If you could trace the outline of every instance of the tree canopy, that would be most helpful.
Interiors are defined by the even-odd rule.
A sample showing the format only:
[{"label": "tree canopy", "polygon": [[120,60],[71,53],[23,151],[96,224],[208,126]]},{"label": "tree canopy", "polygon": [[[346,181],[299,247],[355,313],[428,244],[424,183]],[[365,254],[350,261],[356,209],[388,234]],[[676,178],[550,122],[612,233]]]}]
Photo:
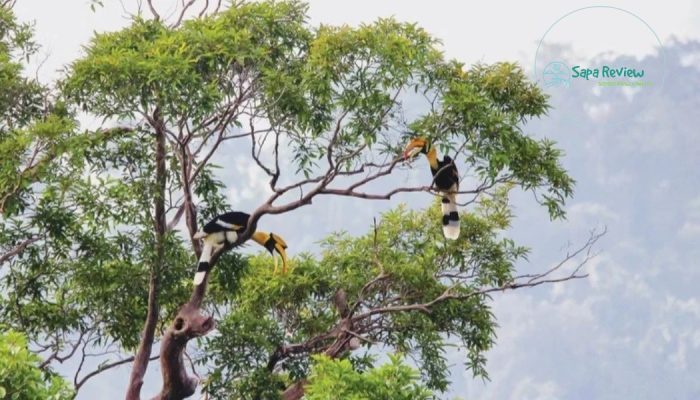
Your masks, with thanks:
[{"label": "tree canopy", "polygon": [[73,393],[66,382],[59,376],[55,375],[40,368],[41,358],[28,350],[26,338],[21,334],[13,331],[8,331],[0,334],[0,398],[6,399],[27,400],[40,399],[67,400],[73,398]]},{"label": "tree canopy", "polygon": [[[473,375],[487,377],[484,353],[495,343],[496,318],[489,309],[490,293],[581,277],[580,268],[563,271],[564,262],[581,256],[585,263],[597,235],[558,265],[535,274],[517,274],[516,263],[526,260],[528,250],[506,237],[512,216],[507,194],[513,190],[531,191],[554,219],[564,217],[564,201],[572,195],[574,181],[560,165],[561,152],[552,141],[525,133],[526,122],[547,113],[547,96],[512,62],[469,66],[445,58],[438,40],[416,24],[384,19],[354,27],[309,24],[306,3],[290,0],[233,3],[229,8],[208,1],[194,14],[195,1],[185,2],[169,21],[148,0],[124,30],[95,34],[60,82],[46,88],[23,72],[23,57],[35,50],[29,25],[17,24],[7,3],[0,10],[0,211],[0,311],[4,328],[22,332],[43,361],[41,368],[48,373],[66,359],[102,354],[104,360],[95,371],[74,370],[73,389],[78,391],[87,380],[126,362],[133,365],[126,398],[139,399],[148,363],[158,357],[164,377],[160,399],[183,399],[198,387],[217,398],[264,399],[326,399],[330,391],[351,399],[426,399],[450,387],[445,352],[459,349]],[[446,242],[441,233],[439,203],[420,211],[398,205],[375,222],[367,221],[368,233],[355,237],[341,231],[322,240],[319,253],[297,253],[288,274],[273,274],[269,255],[243,256],[235,250],[259,226],[272,226],[277,215],[311,206],[317,196],[354,197],[357,203],[392,199],[397,193],[437,194],[428,175],[422,184],[407,186],[393,177],[402,173],[401,150],[410,136],[428,137],[463,170],[461,238]],[[224,155],[243,158],[264,173],[269,193],[251,213],[249,225],[238,241],[214,255],[214,268],[204,285],[192,287],[191,275],[201,248],[194,236],[200,226],[219,213],[236,209],[224,193],[228,183],[213,160]],[[405,366],[398,355],[382,365],[373,355],[380,350],[411,356],[418,370]],[[98,128],[80,126],[78,116],[88,114],[104,121]],[[202,372],[200,380],[189,376],[189,360]]]}]

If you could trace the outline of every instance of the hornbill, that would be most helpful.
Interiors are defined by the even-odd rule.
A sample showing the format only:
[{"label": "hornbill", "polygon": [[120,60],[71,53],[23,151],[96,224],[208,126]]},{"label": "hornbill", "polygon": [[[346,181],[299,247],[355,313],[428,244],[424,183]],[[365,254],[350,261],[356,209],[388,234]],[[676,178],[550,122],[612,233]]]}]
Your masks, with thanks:
[{"label": "hornbill", "polygon": [[[219,215],[210,221],[198,232],[192,237],[196,240],[203,239],[203,246],[194,280],[195,285],[200,285],[210,268],[210,261],[212,254],[220,249],[227,244],[233,244],[246,229],[250,215],[246,213],[234,211]],[[269,233],[261,231],[255,231],[250,238],[267,249],[274,256],[273,251],[277,251],[282,260],[282,269],[283,273],[287,273],[287,258],[286,251],[287,245],[281,237],[273,233]],[[277,272],[277,258],[274,258],[274,271]]]},{"label": "hornbill", "polygon": [[446,154],[442,161],[438,160],[437,151],[428,139],[420,137],[414,137],[406,146],[403,154],[404,160],[409,159],[415,156],[419,153],[425,154],[428,160],[433,178],[434,185],[442,194],[443,231],[445,238],[453,240],[459,238],[460,228],[456,199],[456,193],[459,187],[459,175],[456,166],[451,158]]}]

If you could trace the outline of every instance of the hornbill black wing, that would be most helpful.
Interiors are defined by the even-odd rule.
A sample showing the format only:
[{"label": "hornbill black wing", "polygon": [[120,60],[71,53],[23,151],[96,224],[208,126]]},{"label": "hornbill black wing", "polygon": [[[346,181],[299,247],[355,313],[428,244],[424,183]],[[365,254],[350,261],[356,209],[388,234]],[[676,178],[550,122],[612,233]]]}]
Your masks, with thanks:
[{"label": "hornbill black wing", "polygon": [[443,159],[441,167],[445,167],[444,175],[446,175],[446,179],[450,181],[450,188],[454,185],[459,185],[459,174],[456,166],[452,159],[446,154]]},{"label": "hornbill black wing", "polygon": [[205,225],[202,230],[204,233],[208,234],[225,231],[240,231],[246,228],[250,215],[246,213],[237,211],[223,213],[214,218]]},{"label": "hornbill black wing", "polygon": [[194,280],[194,285],[199,285],[203,280],[210,268],[210,260],[213,252],[216,247],[223,246],[226,242],[233,243],[238,239],[238,235],[246,228],[250,216],[246,213],[236,211],[232,211],[217,216],[203,226],[202,230],[196,233],[193,238],[198,240],[203,238],[203,244],[197,270]]},{"label": "hornbill black wing", "polygon": [[[194,280],[195,285],[201,284],[211,267],[210,260],[214,249],[220,246],[224,246],[227,241],[231,245],[238,239],[240,234],[245,230],[251,216],[245,212],[233,211],[219,215],[210,221],[198,232],[192,237],[195,239],[203,239],[203,245],[197,270]],[[254,231],[251,238],[265,248],[271,253],[276,250],[282,258],[283,269],[283,273],[286,273],[288,264],[286,250],[287,246],[283,239],[274,233],[269,233],[258,231]],[[275,272],[277,269],[277,260],[275,257]]]},{"label": "hornbill black wing", "polygon": [[453,161],[449,156],[445,155],[443,161],[439,162],[439,166],[442,170],[436,178],[436,186],[443,192],[442,203],[442,209],[443,217],[442,221],[443,227],[443,233],[446,238],[454,240],[458,238],[460,230],[459,217],[456,199],[456,192],[459,187],[459,174],[456,166]]},{"label": "hornbill black wing", "polygon": [[453,186],[459,184],[459,175],[455,164],[449,156],[445,156],[443,160],[438,162],[438,168],[433,171],[434,179],[434,183],[437,188],[442,191],[447,191],[454,190]]}]

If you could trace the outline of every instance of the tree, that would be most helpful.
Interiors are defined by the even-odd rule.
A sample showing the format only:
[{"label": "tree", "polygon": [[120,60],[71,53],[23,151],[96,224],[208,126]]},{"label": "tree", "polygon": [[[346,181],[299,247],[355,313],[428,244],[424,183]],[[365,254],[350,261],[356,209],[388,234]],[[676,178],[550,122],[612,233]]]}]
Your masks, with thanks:
[{"label": "tree", "polygon": [[47,374],[39,368],[40,358],[28,350],[26,340],[23,335],[12,331],[0,334],[0,398],[23,400],[44,399],[67,400],[73,398],[73,394],[66,382],[58,376],[51,374]]},{"label": "tree", "polygon": [[[208,334],[219,320],[219,335],[203,341],[197,361],[212,369],[205,387],[212,394],[245,398],[300,398],[304,393],[313,354],[350,360],[358,371],[369,368],[373,361],[352,351],[381,344],[417,357],[427,389],[446,389],[444,352],[450,334],[467,353],[467,366],[477,375],[486,376],[483,353],[493,344],[494,317],[488,309],[489,293],[581,277],[578,269],[556,276],[563,264],[539,274],[516,275],[514,266],[528,251],[501,236],[511,220],[506,194],[512,187],[532,191],[554,219],[563,216],[563,203],[572,192],[573,181],[559,163],[561,153],[550,140],[535,140],[523,132],[524,123],[547,112],[546,96],[512,63],[468,67],[443,57],[436,40],[418,26],[387,19],[357,27],[309,26],[304,3],[293,1],[232,4],[227,10],[207,1],[193,14],[195,1],[185,2],[170,22],[148,1],[149,19],[138,13],[129,27],[117,32],[97,34],[85,48],[85,55],[71,64],[56,94],[65,126],[52,136],[65,150],[49,157],[53,174],[35,175],[23,185],[29,212],[8,212],[2,226],[8,274],[3,278],[2,312],[11,327],[26,333],[46,357],[46,367],[76,355],[84,361],[91,351],[135,355],[104,362],[93,372],[76,371],[73,381],[77,391],[88,378],[133,360],[127,399],[138,399],[149,362],[159,357],[164,378],[160,399],[182,399],[194,393],[199,380],[189,376],[184,364],[188,342]],[[431,138],[469,174],[461,185],[469,212],[462,222],[463,240],[445,244],[439,232],[437,208],[416,212],[400,208],[385,215],[367,236],[356,238],[339,235],[326,239],[322,256],[300,255],[292,261],[295,270],[286,276],[271,275],[268,257],[245,258],[229,250],[247,240],[258,224],[271,225],[274,216],[308,206],[319,196],[354,196],[358,201],[387,200],[403,192],[434,193],[429,177],[419,186],[399,186],[390,178],[401,170],[400,151],[410,133]],[[213,257],[214,270],[203,285],[191,288],[190,274],[201,247],[192,238],[200,225],[218,213],[229,209],[212,161],[224,151],[235,151],[266,174],[271,195],[254,210],[244,235]],[[93,132],[78,132],[71,115],[79,109],[105,120],[105,126]],[[406,99],[420,104],[418,112],[404,108]],[[14,176],[17,167],[3,165],[1,173]],[[380,181],[386,190],[374,193],[368,188]],[[588,251],[598,236],[594,235],[579,251]],[[151,355],[155,342],[160,341],[160,356]]]},{"label": "tree", "polygon": [[[580,268],[591,255],[587,252],[597,239],[598,235],[557,265],[541,273],[515,275],[515,264],[527,256],[527,249],[501,237],[511,220],[505,189],[500,189],[493,199],[481,199],[478,206],[462,222],[463,241],[444,241],[438,218],[441,212],[437,203],[427,211],[412,211],[400,207],[388,213],[364,236],[354,238],[342,233],[326,238],[320,258],[305,253],[294,260],[294,270],[290,276],[277,276],[271,273],[266,258],[251,258],[246,274],[241,277],[236,296],[227,305],[233,310],[219,320],[219,335],[209,340],[201,360],[215,369],[205,389],[217,398],[275,398],[272,394],[285,389],[290,382],[301,382],[285,391],[285,398],[298,398],[297,390],[305,384],[313,353],[335,358],[347,358],[359,367],[372,366],[372,361],[355,350],[385,346],[413,356],[428,389],[443,391],[449,386],[446,353],[458,352],[464,355],[465,365],[477,376],[487,377],[484,354],[494,343],[495,318],[489,310],[490,295],[499,292],[583,277]],[[574,268],[563,266],[585,253]]]},{"label": "tree", "polygon": [[17,22],[9,6],[10,2],[0,2],[0,85],[3,89],[0,95],[0,167],[0,213],[12,215],[22,211],[27,207],[30,184],[37,181],[46,174],[46,169],[50,161],[58,156],[64,151],[67,137],[60,135],[73,129],[62,104],[51,104],[48,94],[48,89],[33,79],[26,78],[23,73],[23,61],[33,55],[37,49],[37,45],[33,42],[31,25]]},{"label": "tree", "polygon": [[307,388],[306,397],[310,400],[329,400],[338,398],[363,400],[378,399],[413,400],[428,400],[433,398],[430,392],[419,384],[417,371],[402,364],[399,357],[391,357],[389,363],[359,374],[348,360],[334,360],[324,356],[320,356],[316,358],[310,374],[310,382]]},{"label": "tree", "polygon": [[[105,347],[110,340],[118,342],[121,348],[129,348],[140,339],[129,320],[141,317],[143,286],[131,284],[142,276],[139,263],[147,255],[139,244],[147,244],[147,237],[132,237],[139,230],[113,229],[122,226],[135,224],[142,210],[137,186],[122,184],[104,173],[114,164],[140,168],[144,153],[132,145],[137,138],[134,130],[117,128],[86,132],[79,132],[74,116],[55,90],[27,76],[24,64],[38,49],[32,39],[31,25],[17,22],[11,11],[12,1],[0,3],[0,83],[3,88],[0,98],[0,247],[1,286],[0,307],[4,329],[22,331],[30,342],[30,349],[45,358],[40,366],[47,374],[53,366],[77,355],[83,356],[72,381],[77,391],[94,372],[82,375],[82,366],[92,347]],[[121,360],[100,366],[104,368],[125,362]]]}]

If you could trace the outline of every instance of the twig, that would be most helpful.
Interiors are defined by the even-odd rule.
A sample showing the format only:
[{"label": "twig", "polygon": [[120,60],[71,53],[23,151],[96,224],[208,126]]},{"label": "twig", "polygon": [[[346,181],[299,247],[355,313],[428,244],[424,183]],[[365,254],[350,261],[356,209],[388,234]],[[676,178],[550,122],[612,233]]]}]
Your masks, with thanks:
[{"label": "twig", "polygon": [[154,18],[156,21],[160,20],[160,16],[156,10],[152,3],[152,0],[147,0],[147,3],[151,12],[154,17]]},{"label": "twig", "polygon": [[[97,375],[110,369],[133,361],[135,356],[131,356],[124,359],[105,364],[102,365],[95,370],[87,374],[79,380],[77,380],[77,373],[74,381],[76,392],[90,379]],[[147,360],[152,361],[159,359],[160,355],[156,355]],[[81,364],[82,367],[82,361]]]},{"label": "twig", "polygon": [[13,257],[16,256],[22,252],[30,245],[36,242],[41,238],[38,237],[34,237],[27,239],[15,246],[0,257],[0,265],[1,265]]},{"label": "twig", "polygon": [[186,3],[185,4],[185,0],[182,0],[182,5],[183,7],[176,21],[171,27],[172,28],[177,28],[182,22],[186,12],[196,1],[197,0],[190,0]]},{"label": "twig", "polygon": [[204,6],[200,12],[199,11],[198,17],[201,18],[203,17],[207,10],[209,6],[209,0],[205,0],[205,2]]}]

